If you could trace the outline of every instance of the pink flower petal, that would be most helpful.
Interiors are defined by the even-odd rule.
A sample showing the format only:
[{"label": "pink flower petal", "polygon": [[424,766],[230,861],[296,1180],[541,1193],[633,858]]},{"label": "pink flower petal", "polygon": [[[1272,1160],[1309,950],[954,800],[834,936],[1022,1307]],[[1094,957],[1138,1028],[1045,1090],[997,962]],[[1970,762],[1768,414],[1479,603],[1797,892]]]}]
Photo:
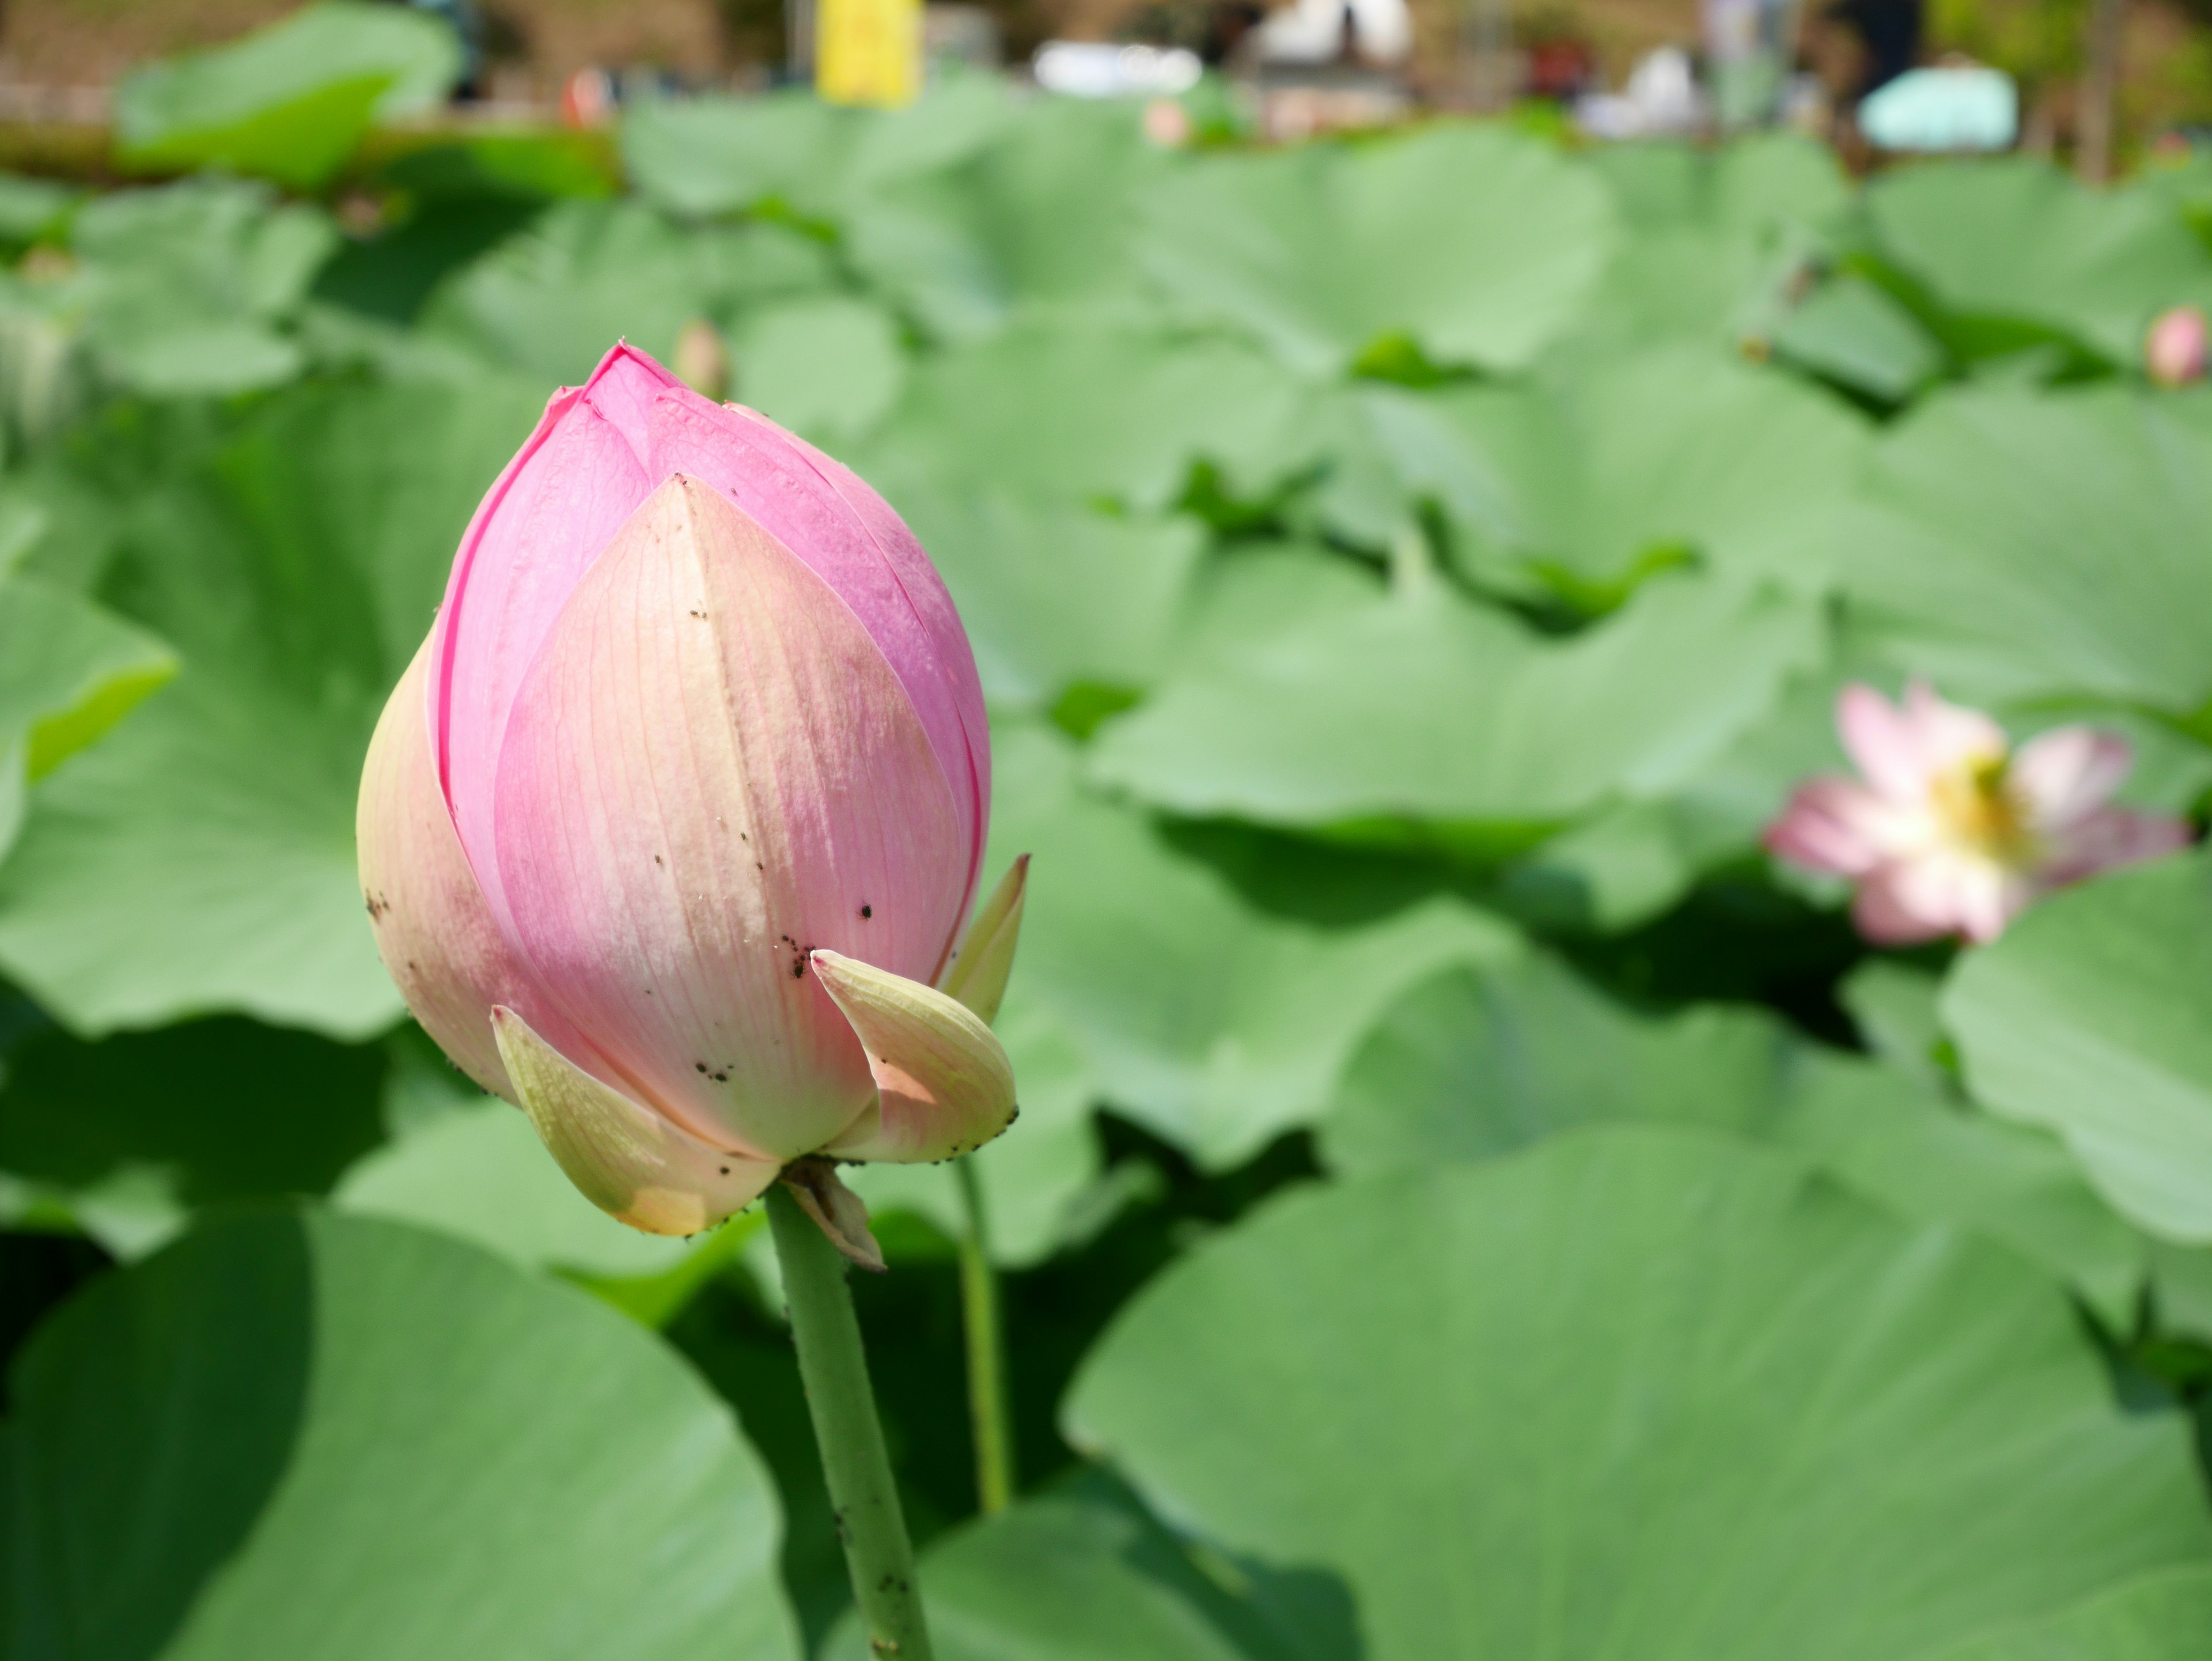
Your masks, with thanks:
[{"label": "pink flower petal", "polygon": [[2056,887],[2082,879],[2101,871],[2160,857],[2189,846],[2192,834],[2187,821],[2171,816],[2108,806],[2081,817],[2052,838],[2050,853],[2039,875],[2045,885]]},{"label": "pink flower petal", "polygon": [[412,1013],[447,1055],[483,1088],[512,1102],[517,1099],[494,1037],[490,1014],[496,1003],[526,1011],[550,1038],[591,1065],[605,1068],[550,1002],[500,932],[463,852],[436,782],[423,704],[432,643],[427,638],[388,701],[369,746],[358,804],[356,836],[361,879],[380,953]]},{"label": "pink flower petal", "polygon": [[1848,877],[1863,876],[1890,855],[1897,809],[1854,781],[1834,776],[1809,780],[1795,792],[1783,813],[1769,827],[1763,840],[1768,850],[1802,867]]},{"label": "pink flower petal", "polygon": [[1929,774],[1915,729],[1905,714],[1870,687],[1855,683],[1845,686],[1838,696],[1836,715],[1838,735],[1852,761],[1876,791],[1896,800],[1914,800],[1926,793]]},{"label": "pink flower petal", "polygon": [[2047,833],[2061,830],[2102,806],[2124,781],[2132,764],[2132,750],[2124,738],[2088,727],[2076,724],[2045,733],[2021,747],[2007,772],[2007,782],[2027,806],[2033,827]]},{"label": "pink flower petal", "polygon": [[1879,876],[1886,894],[1878,904],[1923,926],[1929,934],[1957,934],[1979,942],[1995,938],[2033,897],[2033,887],[2025,875],[1980,854],[1939,846],[1885,867]]},{"label": "pink flower petal", "polygon": [[1899,890],[1893,867],[1872,872],[1857,885],[1853,902],[1853,922],[1861,935],[1874,945],[1905,946],[1937,939],[1953,931],[1949,918],[1931,919],[1920,914]]},{"label": "pink flower petal", "polygon": [[517,697],[500,764],[496,852],[518,943],[541,983],[647,1102],[676,1117],[703,1141],[783,1160],[818,1149],[875,1102],[876,1086],[853,1029],[807,968],[807,952],[825,946],[916,980],[934,974],[958,927],[968,863],[958,800],[885,654],[828,583],[715,490],[681,477],[658,490],[577,587]]},{"label": "pink flower petal", "polygon": [[2008,739],[2002,727],[1983,712],[1948,703],[1937,696],[1924,680],[1909,684],[1904,704],[1905,717],[1918,751],[1923,777],[2003,759],[2008,749]]},{"label": "pink flower petal", "polygon": [[536,432],[483,501],[462,542],[433,636],[434,670],[429,696],[440,778],[462,842],[495,916],[504,916],[504,896],[493,858],[493,800],[498,753],[517,689],[571,591],[652,487],[630,435],[664,372],[640,355],[617,346],[580,392],[556,394]]},{"label": "pink flower petal", "polygon": [[717,490],[817,573],[848,604],[881,649],[908,695],[957,794],[968,856],[966,902],[972,902],[987,830],[989,790],[988,724],[974,657],[948,592],[921,548],[897,515],[857,476],[757,413],[740,407],[717,405],[680,386],[671,386],[653,404],[649,469],[658,479],[684,472]]}]

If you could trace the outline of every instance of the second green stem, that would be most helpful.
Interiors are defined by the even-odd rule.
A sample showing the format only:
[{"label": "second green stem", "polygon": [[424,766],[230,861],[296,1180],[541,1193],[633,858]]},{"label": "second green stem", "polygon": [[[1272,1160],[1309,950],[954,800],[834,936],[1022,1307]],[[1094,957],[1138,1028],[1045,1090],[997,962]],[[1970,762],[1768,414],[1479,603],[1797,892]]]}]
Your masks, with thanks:
[{"label": "second green stem", "polygon": [[953,1162],[963,1199],[967,1226],[960,1244],[960,1266],[970,1409],[980,1512],[988,1517],[1012,1503],[1016,1486],[1015,1451],[1006,1381],[997,1276],[991,1260],[984,1201],[971,1156]]}]

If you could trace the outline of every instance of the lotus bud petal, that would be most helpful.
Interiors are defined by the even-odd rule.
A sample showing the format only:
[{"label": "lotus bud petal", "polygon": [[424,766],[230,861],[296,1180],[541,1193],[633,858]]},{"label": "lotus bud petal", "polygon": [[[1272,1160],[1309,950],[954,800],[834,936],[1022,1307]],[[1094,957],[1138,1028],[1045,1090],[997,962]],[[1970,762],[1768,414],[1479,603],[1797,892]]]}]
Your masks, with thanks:
[{"label": "lotus bud petal", "polygon": [[2203,380],[2206,374],[2208,353],[2208,322],[2205,313],[2195,306],[2179,306],[2162,313],[2151,324],[2145,336],[2145,369],[2150,379],[2162,385],[2178,387]]},{"label": "lotus bud petal", "polygon": [[[579,1188],[622,1220],[654,1232],[691,1232],[747,1202],[792,1162],[826,1151],[844,1159],[933,1159],[987,1141],[1012,1117],[1012,1073],[983,1020],[933,985],[946,975],[979,879],[990,788],[988,733],[972,654],[943,584],[903,523],[856,477],[752,411],[713,405],[642,355],[618,346],[584,388],[561,392],[468,527],[432,635],[383,715],[364,775],[359,819],[362,882],[386,963],[423,1025],[475,1079],[521,1104]],[[1011,899],[986,909],[967,978],[995,1005],[1018,915],[1018,878]]]},{"label": "lotus bud petal", "polygon": [[975,1012],[941,991],[832,952],[818,951],[811,955],[816,974],[861,1042],[878,1090],[878,1104],[826,1147],[826,1151],[853,1160],[911,1163],[946,1159],[968,1152],[1000,1133],[1016,1116],[1014,1082],[1006,1052]]},{"label": "lotus bud petal", "polygon": [[728,393],[730,377],[730,362],[727,347],[721,332],[708,319],[694,318],[681,329],[675,344],[672,368],[678,377],[704,397],[718,402]]},{"label": "lotus bud petal", "polygon": [[716,1150],[568,1062],[508,1008],[495,1007],[491,1025],[501,1056],[523,1108],[565,1172],[585,1196],[620,1220],[648,1233],[684,1236],[698,1232],[743,1208],[778,1178],[780,1165]]},{"label": "lotus bud petal", "polygon": [[944,977],[943,989],[980,1016],[987,1025],[994,1022],[1011,972],[1022,918],[1030,855],[1019,855],[971,923],[966,940]]}]

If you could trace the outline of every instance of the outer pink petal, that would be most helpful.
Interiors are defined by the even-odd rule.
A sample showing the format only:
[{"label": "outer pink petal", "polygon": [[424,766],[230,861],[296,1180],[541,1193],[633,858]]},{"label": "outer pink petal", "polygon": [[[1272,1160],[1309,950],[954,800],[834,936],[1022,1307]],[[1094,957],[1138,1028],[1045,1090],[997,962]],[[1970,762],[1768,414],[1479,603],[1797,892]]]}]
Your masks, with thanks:
[{"label": "outer pink petal", "polygon": [[988,827],[989,790],[988,733],[981,687],[970,647],[944,583],[908,528],[883,500],[855,475],[755,411],[714,404],[681,386],[672,386],[653,404],[649,470],[657,479],[684,472],[713,486],[809,566],[844,600],[882,651],[911,700],[957,796],[969,859],[963,904],[972,901]]},{"label": "outer pink petal", "polygon": [[435,778],[422,703],[432,647],[427,639],[388,700],[368,751],[358,806],[356,830],[360,875],[380,953],[413,1014],[451,1058],[488,1092],[516,1100],[492,1031],[490,1009],[500,1003],[528,1011],[549,1037],[574,1057],[592,1060],[575,1033],[550,1005],[495,924],[457,838]]},{"label": "outer pink petal", "polygon": [[2052,838],[2050,855],[2038,876],[2047,885],[2056,886],[2080,880],[2103,870],[2161,857],[2190,845],[2192,832],[2187,822],[2176,817],[2109,807],[2082,816]]},{"label": "outer pink petal", "polygon": [[1899,890],[1893,868],[1886,867],[1869,873],[1858,885],[1854,897],[1853,921],[1862,936],[1876,945],[1899,946],[1916,944],[1939,938],[1954,931],[1949,918],[1934,919],[1923,916]]},{"label": "outer pink petal", "polygon": [[[1862,900],[1874,911],[1910,922],[1923,932],[1909,938],[1929,938],[1936,934],[1957,934],[1978,942],[1994,939],[2031,899],[2033,890],[2025,874],[1983,855],[1952,849],[1937,848],[1885,867],[1861,889]],[[1877,891],[1874,898],[1867,898],[1869,888]]]},{"label": "outer pink petal", "polygon": [[1972,764],[2001,760],[2008,751],[2008,739],[2002,727],[1984,712],[1950,703],[1937,696],[1925,681],[1915,680],[1908,685],[1903,708],[1925,774],[1932,775]]},{"label": "outer pink petal", "polygon": [[1860,771],[1878,793],[1899,800],[1917,799],[1927,791],[1928,771],[1912,726],[1905,715],[1872,688],[1855,682],[1841,690],[1837,701],[1837,727],[1844,746]]},{"label": "outer pink petal", "polygon": [[1767,849],[1802,867],[1849,877],[1863,876],[1894,851],[1899,808],[1851,780],[1830,776],[1808,781],[1794,793],[1788,806],[1765,833]]},{"label": "outer pink petal", "polygon": [[2132,750],[2124,738],[2086,726],[2075,725],[2048,731],[2021,746],[2007,773],[2007,782],[2021,797],[2035,828],[2046,833],[2059,832],[2102,806],[2124,779],[2132,764]]},{"label": "outer pink petal", "polygon": [[580,392],[556,395],[537,431],[484,499],[461,544],[433,638],[435,666],[428,697],[441,779],[461,839],[496,916],[506,911],[501,884],[492,859],[494,789],[499,748],[517,690],[571,591],[654,484],[640,460],[644,413],[666,374],[643,356],[617,346]]},{"label": "outer pink petal", "polygon": [[518,943],[547,989],[647,1099],[710,1142],[787,1159],[824,1145],[874,1101],[875,1086],[852,1029],[807,969],[807,952],[825,946],[917,980],[934,972],[958,925],[968,861],[957,804],[916,713],[882,651],[826,582],[719,493],[681,477],[656,491],[575,590],[518,697],[500,767],[497,851]]}]

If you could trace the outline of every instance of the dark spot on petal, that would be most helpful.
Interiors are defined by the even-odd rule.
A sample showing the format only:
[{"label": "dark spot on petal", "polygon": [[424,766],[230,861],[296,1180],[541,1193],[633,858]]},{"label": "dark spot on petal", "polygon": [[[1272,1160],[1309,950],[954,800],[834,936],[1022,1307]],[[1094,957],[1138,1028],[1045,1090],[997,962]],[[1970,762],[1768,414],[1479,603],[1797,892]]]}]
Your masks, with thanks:
[{"label": "dark spot on petal", "polygon": [[720,1174],[727,1176],[730,1172],[730,1168],[726,1166],[720,1167]]},{"label": "dark spot on petal", "polygon": [[709,1070],[708,1065],[702,1062],[695,1062],[695,1068],[697,1072],[702,1074],[708,1074]]},{"label": "dark spot on petal", "polygon": [[860,909],[860,915],[863,920],[872,918],[872,906],[864,903]]}]

